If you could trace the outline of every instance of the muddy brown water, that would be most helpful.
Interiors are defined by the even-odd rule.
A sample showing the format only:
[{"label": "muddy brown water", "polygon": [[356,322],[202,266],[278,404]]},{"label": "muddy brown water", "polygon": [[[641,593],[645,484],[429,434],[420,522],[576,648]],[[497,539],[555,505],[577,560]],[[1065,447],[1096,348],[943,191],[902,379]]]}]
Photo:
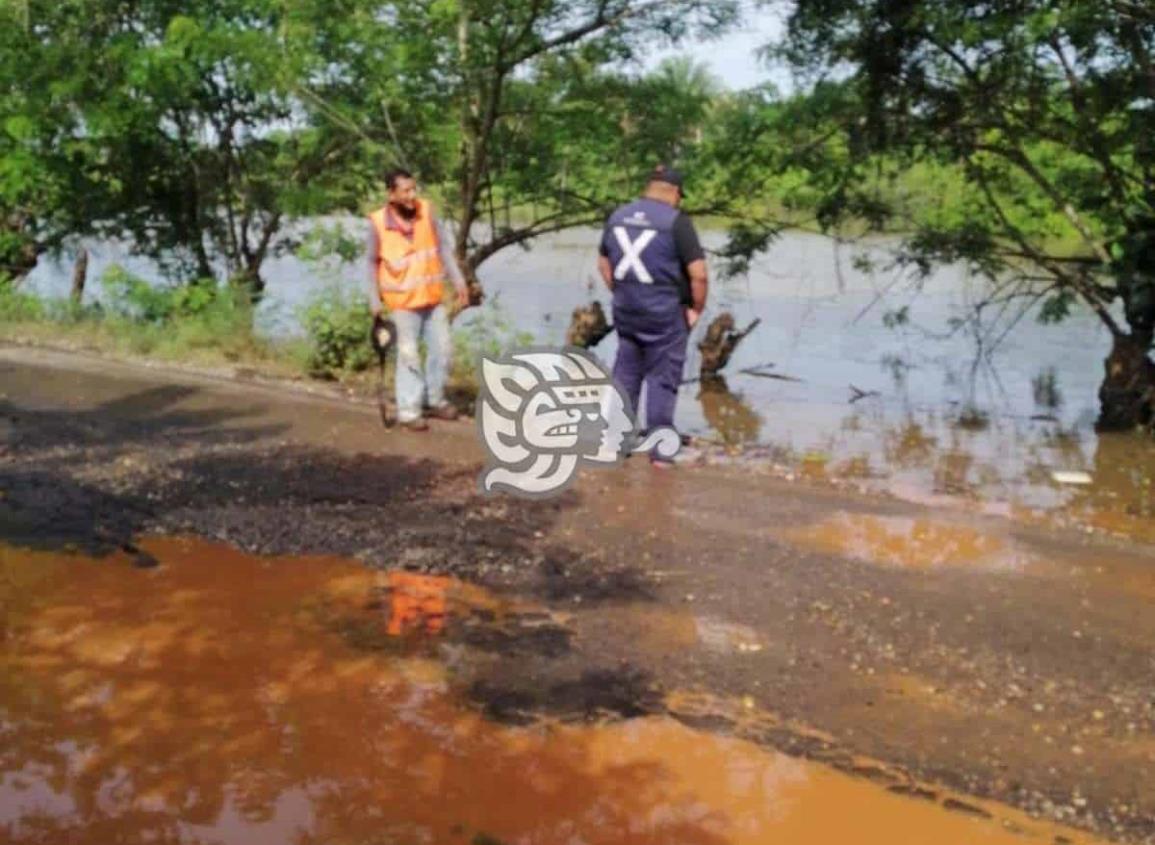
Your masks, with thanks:
[{"label": "muddy brown water", "polygon": [[864,561],[906,569],[933,570],[949,567],[998,571],[1014,571],[1043,564],[1034,555],[1017,547],[1013,541],[977,526],[926,517],[886,516],[867,514],[837,513],[812,525],[786,530],[784,538],[799,545]]},{"label": "muddy brown water", "polygon": [[[1043,326],[1029,312],[1003,337],[1006,320],[983,334],[983,350],[1002,338],[989,357],[978,356],[975,334],[949,330],[951,319],[966,315],[982,297],[983,283],[958,267],[943,267],[915,292],[888,264],[892,242],[879,240],[856,248],[818,235],[791,231],[775,242],[744,277],[714,282],[711,310],[729,309],[743,325],[757,317],[763,321],[734,354],[721,392],[690,383],[683,390],[676,420],[681,428],[729,449],[764,454],[808,474],[847,478],[920,502],[945,497],[980,499],[993,508],[1061,508],[1105,530],[1143,533],[1155,506],[1152,491],[1155,445],[1137,436],[1096,434],[1097,391],[1109,345],[1108,335],[1095,317],[1078,312],[1060,326]],[[519,332],[540,343],[561,343],[573,309],[596,298],[609,305],[608,295],[596,278],[594,230],[575,230],[538,239],[530,250],[507,249],[482,266],[481,275],[490,299],[484,307],[464,315],[457,326],[465,335],[494,337],[508,345]],[[260,310],[261,326],[272,334],[299,332],[299,309],[328,285],[362,297],[366,275],[361,261],[350,265],[307,265],[289,255],[267,264],[268,295]],[[90,271],[94,280],[113,262],[155,279],[156,270],[112,243],[93,244]],[[71,267],[45,259],[29,280],[31,288],[60,296],[67,294]],[[1088,471],[1093,484],[1076,488],[1054,481],[1052,471]],[[885,312],[908,306],[910,323],[896,329],[884,325]],[[617,340],[612,333],[595,351],[606,362],[612,361]],[[694,336],[685,375],[694,376],[699,365]],[[710,231],[703,236],[710,249],[723,245],[723,233]],[[875,265],[867,271],[855,262],[861,252]],[[359,237],[361,222],[345,220],[341,223]],[[761,377],[742,372],[771,363]],[[100,295],[95,281],[89,295]]]},{"label": "muddy brown water", "polygon": [[604,724],[539,723],[517,729],[486,721],[456,694],[452,671],[433,645],[464,618],[495,620],[519,611],[517,604],[445,577],[368,571],[355,562],[334,558],[261,558],[193,540],[153,538],[141,544],[157,565],[118,555],[101,558],[0,548],[0,840],[17,845],[72,843],[357,843],[740,843],[1001,843],[1093,841],[994,806],[990,820],[885,791],[875,784],[737,740],[694,731],[667,717],[651,717]]}]

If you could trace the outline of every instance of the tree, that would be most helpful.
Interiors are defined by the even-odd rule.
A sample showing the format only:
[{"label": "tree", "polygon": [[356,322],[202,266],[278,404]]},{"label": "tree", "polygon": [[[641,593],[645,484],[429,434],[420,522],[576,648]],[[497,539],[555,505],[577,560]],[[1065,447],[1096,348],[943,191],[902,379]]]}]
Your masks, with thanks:
[{"label": "tree", "polygon": [[[60,249],[71,234],[89,231],[98,189],[98,156],[94,147],[78,134],[80,119],[69,99],[70,88],[92,70],[91,56],[82,53],[74,55],[58,43],[46,46],[37,40],[45,25],[26,4],[0,3],[0,284],[21,279],[32,270],[43,253]],[[63,16],[50,24],[68,40],[92,25],[91,21]]]},{"label": "tree", "polygon": [[269,256],[293,244],[289,222],[335,210],[365,211],[388,164],[406,165],[442,196],[448,217],[458,219],[455,248],[478,302],[481,298],[476,269],[493,254],[548,232],[599,221],[613,204],[636,191],[642,176],[658,157],[683,155],[694,143],[712,92],[710,82],[692,65],[674,63],[647,77],[630,76],[620,66],[646,47],[719,32],[736,22],[738,0],[517,0],[432,0],[418,3],[383,0],[147,0],[114,4],[93,0],[33,1],[3,10],[12,20],[0,38],[11,48],[0,61],[4,135],[0,139],[0,258],[19,275],[70,234],[122,237],[176,279],[225,278],[243,285],[256,300],[265,288],[261,270]]},{"label": "tree", "polygon": [[[453,188],[445,193],[449,213],[458,220],[455,250],[469,281],[474,305],[484,297],[476,275],[479,266],[498,251],[562,229],[599,222],[614,203],[637,190],[643,174],[663,152],[677,152],[703,105],[699,91],[679,98],[673,89],[683,81],[671,69],[643,81],[613,71],[616,64],[635,57],[645,46],[677,41],[692,33],[709,37],[736,22],[738,5],[734,0],[517,0],[454,0],[427,5],[400,3],[393,12],[402,37],[415,36],[416,44],[403,82],[383,80],[376,98],[387,102],[391,85],[413,86],[415,79],[433,78],[442,85],[428,99],[452,119],[452,126],[437,136],[436,147],[452,136],[457,144],[454,164],[427,162],[434,177],[446,175]],[[661,92],[668,109],[656,114],[654,92]],[[407,152],[426,140],[400,138]]]},{"label": "tree", "polygon": [[364,33],[350,31],[344,13],[356,19],[363,10],[357,3],[285,5],[277,0],[202,0],[194,3],[153,0],[137,5],[126,24],[124,59],[109,69],[113,93],[97,101],[100,109],[129,123],[125,129],[103,135],[114,167],[124,180],[123,200],[114,211],[114,221],[142,252],[162,262],[176,261],[177,272],[212,278],[221,262],[226,278],[247,288],[255,301],[263,294],[262,265],[280,247],[288,221],[350,206],[360,187],[356,163],[361,156],[360,139],[346,128],[329,120],[312,97],[346,70],[342,54],[362,40]]},{"label": "tree", "polygon": [[1113,343],[1100,393],[1102,429],[1155,425],[1155,367],[1149,356],[1155,330],[1155,141],[1155,9],[1129,0],[834,0],[799,0],[793,5],[784,42],[774,51],[792,64],[804,82],[818,82],[846,91],[839,119],[850,162],[827,196],[827,224],[855,216],[883,226],[896,212],[880,187],[916,163],[959,169],[971,191],[958,203],[914,220],[901,257],[925,275],[938,262],[962,261],[992,281],[987,307],[1005,310],[1011,324],[1036,306],[1043,320],[1061,320],[1077,302],[1092,310],[1112,334]]},{"label": "tree", "polygon": [[36,255],[70,235],[96,234],[128,238],[136,252],[156,260],[172,277],[228,279],[246,287],[255,301],[263,292],[262,264],[282,244],[287,221],[353,205],[364,184],[362,140],[319,110],[316,91],[338,83],[348,67],[343,59],[367,34],[349,21],[374,22],[360,2],[283,4],[280,0],[148,0],[124,5],[81,0],[54,3],[32,1],[28,8],[28,26],[7,27],[2,36],[12,48],[0,61],[4,89],[3,114],[7,136],[0,141],[0,160],[5,178],[0,189],[5,234],[20,238],[24,271],[34,265]]}]

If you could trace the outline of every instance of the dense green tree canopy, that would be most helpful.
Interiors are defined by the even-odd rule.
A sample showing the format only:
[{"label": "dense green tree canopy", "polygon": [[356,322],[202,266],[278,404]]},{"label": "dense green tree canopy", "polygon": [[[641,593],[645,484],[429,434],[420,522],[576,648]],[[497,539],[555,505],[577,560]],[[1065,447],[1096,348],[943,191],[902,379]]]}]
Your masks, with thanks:
[{"label": "dense green tree canopy", "polygon": [[1155,142],[1155,8],[1128,0],[800,0],[792,5],[787,36],[777,52],[807,80],[838,80],[849,94],[839,117],[847,150],[857,165],[834,190],[832,210],[861,217],[864,204],[845,200],[873,196],[879,199],[876,220],[886,220],[894,211],[881,187],[889,170],[893,177],[928,164],[960,170],[970,190],[911,221],[914,234],[906,242],[905,258],[925,271],[936,262],[962,260],[992,279],[992,302],[1042,303],[1043,319],[1061,319],[1077,301],[1094,310],[1117,341],[1103,393],[1104,423],[1124,426],[1152,420],[1149,350],[1155,328]]}]

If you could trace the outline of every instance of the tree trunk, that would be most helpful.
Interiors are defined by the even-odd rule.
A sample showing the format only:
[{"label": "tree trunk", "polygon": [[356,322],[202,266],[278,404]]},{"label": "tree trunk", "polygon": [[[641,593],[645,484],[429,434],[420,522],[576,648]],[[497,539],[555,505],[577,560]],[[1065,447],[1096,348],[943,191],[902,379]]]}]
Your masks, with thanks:
[{"label": "tree trunk", "polygon": [[79,250],[73,270],[71,292],[71,301],[76,306],[80,306],[82,302],[87,276],[88,264],[88,250],[82,246]]},{"label": "tree trunk", "polygon": [[599,302],[595,301],[590,305],[577,308],[573,311],[571,322],[566,334],[566,344],[586,349],[596,346],[612,329],[607,320],[604,310]]},{"label": "tree trunk", "polygon": [[246,293],[249,301],[254,307],[262,301],[265,288],[265,283],[260,273],[260,264],[255,267],[247,266],[231,280],[232,284],[243,289]]},{"label": "tree trunk", "polygon": [[724,312],[713,320],[698,347],[701,353],[700,377],[704,380],[719,375],[721,370],[726,366],[738,344],[760,323],[760,319],[756,319],[743,331],[735,331],[735,320],[729,312]]},{"label": "tree trunk", "polygon": [[10,245],[0,253],[0,281],[6,278],[9,283],[16,284],[35,269],[40,255],[44,251],[44,247],[27,234],[30,230],[31,221],[28,216],[19,212],[14,212],[0,220],[0,235]]},{"label": "tree trunk", "polygon": [[1155,364],[1148,356],[1149,343],[1145,343],[1131,335],[1115,335],[1110,355],[1105,361],[1105,375],[1099,393],[1101,411],[1096,427],[1099,431],[1120,431],[1142,427],[1155,428]]}]

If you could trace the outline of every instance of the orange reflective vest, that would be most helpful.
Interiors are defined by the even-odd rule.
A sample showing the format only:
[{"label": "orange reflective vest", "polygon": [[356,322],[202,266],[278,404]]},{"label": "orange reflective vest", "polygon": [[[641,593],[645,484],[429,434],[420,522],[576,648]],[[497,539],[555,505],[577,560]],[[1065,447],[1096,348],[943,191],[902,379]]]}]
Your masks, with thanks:
[{"label": "orange reflective vest", "polygon": [[445,270],[440,254],[439,236],[433,224],[431,204],[424,200],[417,200],[418,212],[414,220],[412,238],[388,224],[388,210],[385,206],[371,214],[369,218],[377,233],[378,249],[376,278],[381,301],[388,310],[408,310],[438,305],[442,300]]}]

